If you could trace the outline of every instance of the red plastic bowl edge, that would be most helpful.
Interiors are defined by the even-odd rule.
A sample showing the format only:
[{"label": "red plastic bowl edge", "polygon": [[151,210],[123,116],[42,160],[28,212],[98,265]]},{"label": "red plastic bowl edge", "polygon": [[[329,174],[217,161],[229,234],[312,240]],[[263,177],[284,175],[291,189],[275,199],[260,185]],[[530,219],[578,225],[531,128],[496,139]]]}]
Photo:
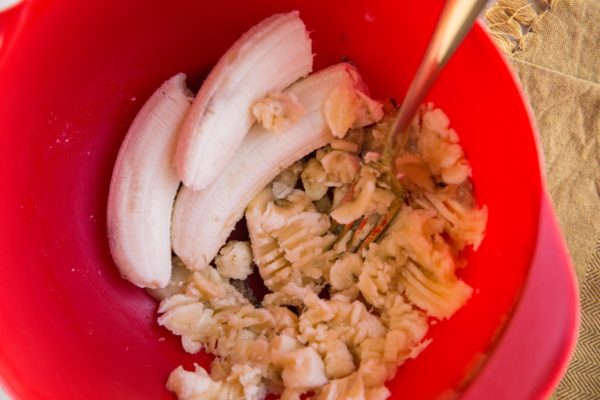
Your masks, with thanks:
[{"label": "red plastic bowl edge", "polygon": [[[571,259],[553,208],[545,176],[542,172],[541,177],[543,187],[537,241],[530,271],[522,293],[501,337],[482,365],[480,372],[464,393],[463,398],[471,400],[486,399],[538,399],[548,398],[558,385],[565,372],[575,348],[580,321],[580,303],[578,285]],[[536,143],[540,171],[544,172],[544,162],[539,133],[531,107],[515,72],[506,56],[494,45],[497,52],[506,66],[522,99],[532,130],[536,136]],[[493,40],[484,28],[483,23],[478,21],[475,28],[493,44]],[[548,331],[557,333],[548,338]]]}]

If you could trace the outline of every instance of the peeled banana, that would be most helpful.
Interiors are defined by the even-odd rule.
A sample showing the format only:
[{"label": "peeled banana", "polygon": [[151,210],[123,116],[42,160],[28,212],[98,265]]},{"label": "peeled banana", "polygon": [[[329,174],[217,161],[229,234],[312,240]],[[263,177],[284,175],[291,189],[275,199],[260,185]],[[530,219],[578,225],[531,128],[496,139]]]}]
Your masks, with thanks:
[{"label": "peeled banana", "polygon": [[255,125],[243,141],[216,181],[200,192],[183,186],[175,202],[172,231],[173,249],[189,268],[202,269],[210,263],[233,229],[237,221],[242,217],[246,206],[254,196],[272,180],[279,172],[306,155],[334,139],[323,112],[323,106],[329,94],[338,86],[350,84],[358,88],[363,86],[360,77],[352,65],[342,63],[315,73],[293,85],[285,92],[295,95],[306,110],[305,116],[288,129],[278,133],[269,132],[259,125]]},{"label": "peeled banana", "polygon": [[161,85],[143,106],[130,127],[119,152],[112,176],[108,201],[107,218],[109,242],[113,258],[123,276],[139,287],[156,288],[168,285],[171,273],[171,248],[170,233],[173,202],[180,182],[174,166],[174,158],[178,131],[192,101],[185,84],[185,75],[179,73]]},{"label": "peeled banana", "polygon": [[245,33],[220,59],[203,84],[187,116],[184,121],[176,153],[176,163],[179,176],[184,185],[197,190],[206,188],[218,177],[222,176],[222,172],[234,156],[236,150],[254,122],[251,110],[253,103],[272,91],[282,90],[300,78],[311,72],[313,63],[311,41],[305,26],[299,16],[298,11],[275,15],[264,20]]}]

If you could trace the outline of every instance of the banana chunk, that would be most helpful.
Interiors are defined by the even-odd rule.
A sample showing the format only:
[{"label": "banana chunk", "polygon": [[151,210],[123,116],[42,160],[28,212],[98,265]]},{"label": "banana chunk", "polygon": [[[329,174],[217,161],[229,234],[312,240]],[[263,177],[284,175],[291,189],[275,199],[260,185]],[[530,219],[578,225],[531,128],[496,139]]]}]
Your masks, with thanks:
[{"label": "banana chunk", "polygon": [[218,271],[225,277],[234,279],[243,280],[247,278],[252,272],[252,253],[249,242],[232,241],[223,247],[215,259],[215,263]]},{"label": "banana chunk", "polygon": [[328,381],[325,371],[325,367],[323,361],[318,353],[311,347],[305,347],[288,355],[282,374],[282,377],[285,387],[298,390],[309,390],[314,389],[326,384]]}]

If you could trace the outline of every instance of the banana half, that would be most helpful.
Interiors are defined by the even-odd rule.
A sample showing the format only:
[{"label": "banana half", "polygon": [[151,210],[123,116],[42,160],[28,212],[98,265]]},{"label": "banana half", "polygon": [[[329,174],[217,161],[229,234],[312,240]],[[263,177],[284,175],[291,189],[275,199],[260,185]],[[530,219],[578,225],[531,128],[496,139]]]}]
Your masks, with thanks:
[{"label": "banana half", "polygon": [[187,116],[184,121],[176,153],[176,164],[181,181],[187,186],[196,190],[207,188],[222,172],[230,162],[242,140],[254,122],[250,108],[255,101],[265,96],[268,92],[283,90],[294,82],[312,71],[313,61],[311,41],[308,32],[297,11],[273,15],[248,30],[221,58],[205,80]]},{"label": "banana half", "polygon": [[179,73],[161,85],[143,106],[130,127],[120,149],[113,172],[110,186],[107,213],[108,234],[111,253],[122,275],[137,286],[152,288],[164,287],[169,281],[171,273],[171,218],[174,199],[180,182],[174,164],[174,158],[179,129],[193,99],[185,84],[185,75]]}]

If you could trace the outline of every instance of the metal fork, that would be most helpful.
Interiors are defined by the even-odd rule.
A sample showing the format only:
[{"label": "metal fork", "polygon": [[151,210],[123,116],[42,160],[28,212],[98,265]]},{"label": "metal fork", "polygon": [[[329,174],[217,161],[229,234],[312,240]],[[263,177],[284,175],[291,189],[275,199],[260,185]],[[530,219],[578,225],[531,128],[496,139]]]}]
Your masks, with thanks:
[{"label": "metal fork", "polygon": [[[389,134],[380,160],[376,166],[383,174],[397,196],[386,215],[380,216],[373,225],[373,215],[365,216],[352,224],[344,225],[338,238],[343,238],[349,231],[353,231],[351,241],[356,243],[350,251],[360,251],[381,236],[402,205],[402,190],[399,186],[394,171],[394,160],[402,143],[399,139],[408,126],[423,100],[430,90],[440,73],[472,27],[476,19],[489,0],[447,0],[422,60],[402,102]],[[349,193],[342,202],[351,200],[355,182],[350,186]],[[369,232],[365,234],[365,228],[370,228]]]}]

